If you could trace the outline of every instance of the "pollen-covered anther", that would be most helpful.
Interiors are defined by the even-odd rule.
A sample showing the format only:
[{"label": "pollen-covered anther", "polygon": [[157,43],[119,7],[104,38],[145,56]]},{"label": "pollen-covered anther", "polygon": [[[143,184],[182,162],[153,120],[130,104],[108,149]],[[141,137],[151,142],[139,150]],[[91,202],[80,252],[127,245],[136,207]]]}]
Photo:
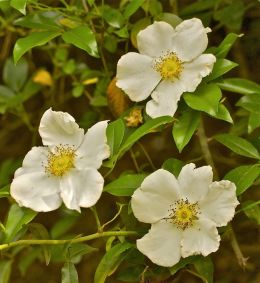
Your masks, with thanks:
[{"label": "pollen-covered anther", "polygon": [[174,52],[167,52],[167,53],[156,59],[154,62],[153,68],[158,72],[159,72],[163,80],[168,80],[172,81],[179,78],[183,68],[182,62],[177,56]]},{"label": "pollen-covered anther", "polygon": [[183,230],[194,225],[194,221],[198,219],[198,214],[200,213],[198,203],[191,203],[186,199],[180,199],[174,203],[174,208],[172,208],[171,213],[168,219],[173,223],[179,228]]},{"label": "pollen-covered anther", "polygon": [[74,163],[76,155],[75,150],[74,148],[69,146],[60,145],[55,148],[54,152],[50,152],[48,156],[47,164],[45,167],[45,172],[48,174],[58,177],[62,176],[67,173],[70,169],[74,167]]}]

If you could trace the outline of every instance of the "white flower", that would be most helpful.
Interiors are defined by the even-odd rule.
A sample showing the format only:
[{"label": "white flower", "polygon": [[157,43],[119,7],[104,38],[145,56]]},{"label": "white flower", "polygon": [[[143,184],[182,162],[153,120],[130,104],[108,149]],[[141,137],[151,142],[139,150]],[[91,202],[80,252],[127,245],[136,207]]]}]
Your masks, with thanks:
[{"label": "white flower", "polygon": [[235,212],[235,208],[238,204],[235,191],[236,187],[232,182],[224,180],[219,182],[212,182],[212,170],[210,166],[206,166],[195,169],[195,165],[191,163],[183,167],[177,180],[169,171],[160,169],[145,178],[140,188],[136,190],[132,197],[132,205],[133,213],[139,221],[152,224],[151,228],[145,236],[137,241],[137,248],[151,260],[158,265],[165,266],[172,266],[177,263],[181,257],[187,257],[193,255],[201,254],[205,256],[217,250],[219,246],[220,238],[216,227],[225,226],[233,217]]},{"label": "white flower", "polygon": [[80,207],[90,207],[94,205],[100,197],[103,188],[104,180],[102,176],[97,170],[101,165],[103,160],[109,156],[109,149],[106,136],[107,121],[103,121],[96,124],[89,129],[84,136],[84,129],[81,129],[70,114],[63,112],[57,112],[50,109],[44,113],[40,122],[39,131],[44,146],[34,147],[28,152],[23,161],[22,167],[16,171],[10,190],[12,197],[22,206],[28,207],[36,211],[49,211],[57,209],[63,201],[67,208],[80,211]]},{"label": "white flower", "polygon": [[198,18],[182,21],[175,29],[166,22],[156,22],[139,32],[137,36],[137,41],[138,49],[140,53],[130,52],[121,57],[117,66],[117,86],[125,91],[131,100],[138,102],[146,99],[151,95],[152,100],[148,101],[146,105],[146,113],[153,118],[166,115],[173,116],[177,108],[177,104],[183,92],[193,92],[201,82],[202,78],[206,76],[211,72],[216,59],[214,55],[210,54],[202,54],[205,50],[208,44],[208,40],[207,33],[212,30],[205,28]]}]

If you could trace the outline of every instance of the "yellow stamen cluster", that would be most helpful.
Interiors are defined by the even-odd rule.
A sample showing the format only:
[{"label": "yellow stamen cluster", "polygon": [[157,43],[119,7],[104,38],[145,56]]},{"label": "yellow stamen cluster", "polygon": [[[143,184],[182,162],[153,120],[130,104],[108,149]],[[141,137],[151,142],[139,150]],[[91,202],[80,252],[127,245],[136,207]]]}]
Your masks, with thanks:
[{"label": "yellow stamen cluster", "polygon": [[62,176],[70,170],[70,169],[74,167],[75,155],[76,157],[75,149],[71,147],[67,146],[60,145],[55,148],[54,153],[52,152],[49,153],[47,162],[48,162],[46,166],[45,167],[45,171],[46,173],[57,177],[61,177]]},{"label": "yellow stamen cluster", "polygon": [[124,118],[126,121],[126,125],[129,127],[137,127],[138,125],[143,123],[143,119],[142,112],[141,108],[134,108],[129,114],[129,115]]},{"label": "yellow stamen cluster", "polygon": [[170,80],[172,81],[179,78],[180,75],[183,68],[182,62],[177,56],[174,52],[167,52],[167,53],[160,57],[155,60],[153,67],[157,72],[159,72],[163,80]]},{"label": "yellow stamen cluster", "polygon": [[194,225],[194,221],[198,219],[199,210],[198,203],[190,203],[186,198],[185,200],[181,199],[177,201],[172,205],[170,210],[171,212],[169,216],[168,220],[173,223],[179,228],[183,230]]}]

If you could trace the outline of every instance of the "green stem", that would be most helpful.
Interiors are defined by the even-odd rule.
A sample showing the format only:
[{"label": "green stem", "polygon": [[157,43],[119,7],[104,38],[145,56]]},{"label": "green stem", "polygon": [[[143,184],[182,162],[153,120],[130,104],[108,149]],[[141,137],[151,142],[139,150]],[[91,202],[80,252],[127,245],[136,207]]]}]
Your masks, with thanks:
[{"label": "green stem", "polygon": [[212,168],[213,172],[214,175],[217,180],[219,179],[218,173],[215,166],[210,150],[208,144],[208,139],[205,133],[203,122],[201,117],[200,125],[198,129],[197,133],[201,147],[202,152],[205,160]]},{"label": "green stem", "polygon": [[98,232],[102,232],[103,229],[102,229],[100,220],[96,210],[95,206],[94,206],[90,208],[93,213],[97,226],[98,230]]},{"label": "green stem", "polygon": [[86,236],[81,237],[72,239],[58,240],[40,240],[36,239],[28,240],[19,240],[15,242],[8,243],[0,245],[0,251],[3,250],[18,246],[27,245],[56,245],[67,244],[67,243],[71,244],[84,242],[99,238],[105,237],[116,236],[137,236],[138,234],[137,232],[133,231],[110,231],[108,232],[100,232]]}]

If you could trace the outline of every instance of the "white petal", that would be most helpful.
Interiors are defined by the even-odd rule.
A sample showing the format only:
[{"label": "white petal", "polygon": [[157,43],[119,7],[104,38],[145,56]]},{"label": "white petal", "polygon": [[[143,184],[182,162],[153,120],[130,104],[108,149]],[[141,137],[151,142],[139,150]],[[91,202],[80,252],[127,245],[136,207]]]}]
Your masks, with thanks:
[{"label": "white petal", "polygon": [[181,239],[182,231],[178,229],[170,223],[163,222],[163,223],[157,222],[159,223],[152,224],[151,228],[147,234],[141,239],[137,240],[137,248],[153,262],[158,265],[168,267],[172,266],[179,262],[180,258],[180,248],[181,250],[180,243]]},{"label": "white petal", "polygon": [[171,50],[172,44],[172,37],[174,33],[174,28],[169,24],[165,22],[154,22],[153,24],[140,31],[137,36],[137,43],[138,49],[141,54],[143,54],[147,55],[151,57],[157,57],[162,55],[165,51],[170,50]]},{"label": "white petal", "polygon": [[195,164],[191,163],[186,165],[182,168],[182,169],[178,177],[178,180],[180,188],[180,193],[182,194],[183,198],[187,197],[190,202],[195,202],[200,200],[208,193],[209,187],[212,182],[213,174],[211,166],[205,166],[197,168],[195,168]]},{"label": "white petal", "polygon": [[193,255],[202,254],[204,257],[211,253],[217,251],[219,247],[220,237],[217,230],[215,223],[210,220],[205,218],[201,218],[196,222],[194,227],[189,228],[183,231],[183,238],[181,244],[182,244],[181,253],[182,257],[187,257]]},{"label": "white petal", "polygon": [[219,182],[213,182],[210,186],[208,194],[205,197],[199,204],[201,212],[205,217],[209,218],[216,223],[218,227],[227,225],[228,222],[233,218],[235,211],[236,207],[239,203],[236,197],[236,189],[235,184],[227,180],[223,180]]},{"label": "white petal", "polygon": [[175,82],[166,81],[162,81],[156,88],[152,93],[152,100],[148,101],[146,105],[146,112],[150,117],[154,118],[162,116],[168,116],[166,115],[172,116],[174,115],[177,109],[178,103],[183,92],[183,88],[181,84],[177,79]]},{"label": "white petal", "polygon": [[45,173],[39,172],[31,172],[31,173],[19,175],[19,176],[14,178],[13,182],[11,183],[10,192],[12,197],[17,201],[20,206],[28,207],[34,210],[39,212],[41,211],[45,212],[54,210],[58,208],[61,204],[61,199],[59,193],[59,179],[47,176]]},{"label": "white petal", "polygon": [[164,218],[169,216],[170,205],[174,203],[178,198],[179,192],[178,194],[179,189],[177,181],[173,174],[163,169],[159,169],[145,178],[140,187],[133,194],[131,203],[134,215],[139,221],[147,223],[153,223]]},{"label": "white petal", "polygon": [[109,157],[110,153],[109,147],[107,144],[107,138],[106,133],[107,125],[107,121],[102,121],[97,123],[90,128],[88,130],[84,138],[82,143],[78,149],[76,153],[77,155],[75,167],[80,169],[91,168],[99,169],[102,164],[103,160]]},{"label": "white petal", "polygon": [[202,54],[197,58],[190,62],[186,63],[183,64],[183,69],[180,75],[180,80],[181,82],[184,87],[184,91],[192,92],[196,90],[197,87],[200,83],[203,77],[204,77],[210,74],[213,68],[214,63],[216,62],[216,58],[214,55],[210,54]]},{"label": "white petal", "polygon": [[211,30],[208,28],[204,28],[204,27],[200,19],[196,18],[186,20],[180,23],[176,28],[175,33],[172,40],[172,51],[176,52],[177,55],[182,61],[187,62],[192,60],[204,52],[208,44],[208,40],[207,33]]},{"label": "white petal", "polygon": [[70,209],[74,209],[80,211],[80,207],[91,207],[97,202],[101,195],[103,188],[104,180],[100,173],[95,169],[88,169],[84,170],[71,170],[68,174],[63,176],[61,180],[61,196],[66,206]]},{"label": "white petal", "polygon": [[120,58],[117,65],[117,81],[116,85],[120,88],[123,89],[132,101],[141,101],[146,99],[151,93],[159,82],[161,78],[159,73],[152,68],[152,63],[153,59],[145,55],[137,54],[139,53],[130,52]]},{"label": "white petal", "polygon": [[15,177],[19,176],[26,173],[35,172],[45,172],[45,164],[47,164],[47,159],[49,151],[48,148],[44,147],[33,147],[26,155],[23,161],[22,167],[16,170],[15,175]]},{"label": "white petal", "polygon": [[41,138],[42,136],[42,141],[44,145],[55,146],[59,145],[59,144],[72,146],[77,147],[80,145],[84,136],[84,130],[80,128],[73,117],[69,113],[59,111],[59,112],[48,109],[43,115],[40,122],[39,131]]}]

